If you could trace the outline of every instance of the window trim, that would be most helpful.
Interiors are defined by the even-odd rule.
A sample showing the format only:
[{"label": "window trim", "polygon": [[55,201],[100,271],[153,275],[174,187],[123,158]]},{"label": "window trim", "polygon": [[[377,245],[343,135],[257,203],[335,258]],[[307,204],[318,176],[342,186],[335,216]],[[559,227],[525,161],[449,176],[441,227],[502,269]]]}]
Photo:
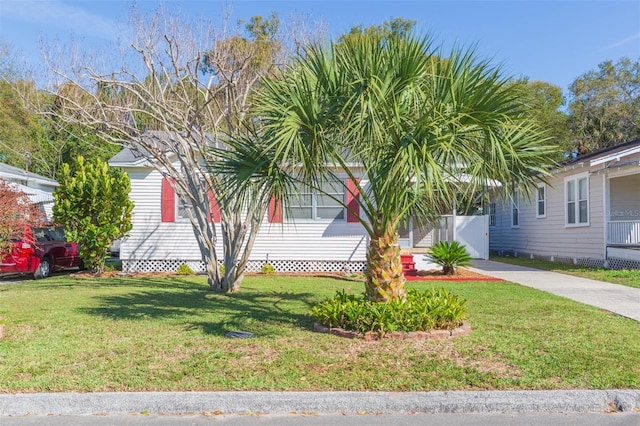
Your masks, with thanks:
[{"label": "window trim", "polygon": [[[588,172],[568,177],[565,177],[564,182],[564,204],[563,202],[565,221],[565,227],[569,228],[576,227],[583,227],[590,226],[590,192],[589,188],[590,184]],[[575,198],[572,202],[574,203],[575,223],[569,223],[569,194],[568,187],[570,182],[574,182],[574,194]],[[580,202],[586,202],[586,222],[580,222]],[[582,200],[579,197],[580,189],[579,191],[580,183],[583,179],[586,181],[586,198]]]},{"label": "window trim", "polygon": [[[545,183],[539,183],[536,188],[536,207],[535,205],[536,218],[540,219],[541,218],[546,218],[547,214],[547,187]],[[539,198],[540,194],[540,189],[544,190],[543,191],[543,198],[541,199]],[[540,205],[542,202],[543,214],[540,213]]]},{"label": "window trim", "polygon": [[[520,228],[520,197],[519,190],[515,189],[510,203],[511,207],[510,211],[511,213],[511,228]],[[513,218],[517,218],[516,222]],[[516,215],[518,216],[514,216],[514,212]]]}]

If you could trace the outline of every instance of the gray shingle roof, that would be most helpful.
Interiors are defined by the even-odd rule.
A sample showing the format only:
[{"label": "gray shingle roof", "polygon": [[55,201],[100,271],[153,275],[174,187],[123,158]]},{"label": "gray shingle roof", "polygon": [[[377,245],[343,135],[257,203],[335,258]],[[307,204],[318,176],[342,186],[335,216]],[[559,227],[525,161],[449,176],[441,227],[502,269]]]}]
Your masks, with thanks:
[{"label": "gray shingle roof", "polygon": [[25,181],[29,180],[34,181],[43,186],[57,187],[59,184],[54,180],[32,172],[28,172],[22,169],[2,163],[0,163],[0,177],[8,181]]},{"label": "gray shingle roof", "polygon": [[[152,158],[148,151],[141,146],[139,142],[132,140],[129,146],[126,146],[108,161],[109,165],[114,166],[138,166],[143,165]],[[141,135],[142,140],[147,142],[149,146],[156,146],[159,148],[166,147],[165,152],[174,152],[168,147],[174,137],[175,132],[159,131],[147,131]],[[211,137],[211,145],[214,146],[213,136],[208,134],[207,138]]]}]

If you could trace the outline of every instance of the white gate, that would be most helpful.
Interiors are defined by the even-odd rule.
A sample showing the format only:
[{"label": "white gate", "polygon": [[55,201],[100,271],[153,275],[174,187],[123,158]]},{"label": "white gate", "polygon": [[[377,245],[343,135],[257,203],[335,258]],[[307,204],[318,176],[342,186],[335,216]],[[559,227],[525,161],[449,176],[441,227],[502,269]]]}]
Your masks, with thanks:
[{"label": "white gate", "polygon": [[455,240],[464,245],[465,245],[472,258],[479,259],[489,259],[488,218],[487,214],[482,216],[456,216],[456,231]]},{"label": "white gate", "polygon": [[[488,227],[489,219],[488,215],[476,216],[457,216],[447,215],[440,218],[437,231],[437,241],[451,241],[455,240],[464,245],[465,245],[472,258],[477,259],[489,259],[489,248]],[[455,228],[453,224],[455,218]]]}]

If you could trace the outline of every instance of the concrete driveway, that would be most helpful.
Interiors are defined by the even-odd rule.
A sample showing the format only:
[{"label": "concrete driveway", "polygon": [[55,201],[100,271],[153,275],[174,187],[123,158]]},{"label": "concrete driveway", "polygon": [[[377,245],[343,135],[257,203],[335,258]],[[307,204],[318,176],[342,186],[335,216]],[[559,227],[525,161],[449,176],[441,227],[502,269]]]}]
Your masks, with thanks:
[{"label": "concrete driveway", "polygon": [[570,275],[536,269],[488,260],[473,260],[474,267],[468,269],[473,271],[544,291],[603,309],[640,322],[640,288],[636,288],[577,277]]}]

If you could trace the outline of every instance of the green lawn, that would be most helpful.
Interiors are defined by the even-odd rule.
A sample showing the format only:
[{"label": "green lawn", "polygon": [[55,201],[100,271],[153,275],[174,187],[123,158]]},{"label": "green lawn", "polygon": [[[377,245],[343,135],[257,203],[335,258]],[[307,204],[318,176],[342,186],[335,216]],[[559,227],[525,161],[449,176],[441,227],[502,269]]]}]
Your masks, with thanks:
[{"label": "green lawn", "polygon": [[[529,288],[503,282],[428,282],[407,284],[424,289],[434,286],[447,288],[467,298],[473,334],[448,341],[389,341],[367,342],[311,332],[310,306],[342,289],[356,293],[363,292],[363,284],[325,278],[247,277],[240,292],[229,296],[209,293],[204,277],[151,277],[86,279],[61,276],[0,286],[0,323],[5,325],[5,339],[0,342],[0,392],[77,391],[210,390],[382,390],[389,391],[499,389],[640,388],[640,323]],[[253,339],[228,339],[223,336],[227,330],[244,330],[256,333]]]},{"label": "green lawn", "polygon": [[543,260],[533,260],[526,258],[519,257],[491,256],[491,260],[536,268],[556,272],[568,274],[580,277],[640,288],[640,270],[618,270],[598,268],[593,268]]}]

